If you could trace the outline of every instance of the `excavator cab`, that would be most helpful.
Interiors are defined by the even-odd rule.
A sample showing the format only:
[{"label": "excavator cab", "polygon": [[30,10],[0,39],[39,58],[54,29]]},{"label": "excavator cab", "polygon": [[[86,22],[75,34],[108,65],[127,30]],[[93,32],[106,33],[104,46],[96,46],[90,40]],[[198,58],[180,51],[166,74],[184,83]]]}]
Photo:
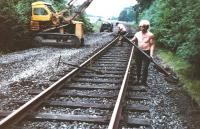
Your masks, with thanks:
[{"label": "excavator cab", "polygon": [[[55,23],[51,21],[54,19],[51,19],[57,15],[58,16],[56,13],[55,9],[53,8],[51,4],[40,1],[38,2],[36,2],[32,3],[32,8],[31,25],[31,30],[35,31],[39,31],[45,28],[46,27],[52,27],[49,25],[55,25],[53,24]],[[52,23],[52,24],[50,23],[52,22]]]},{"label": "excavator cab", "polygon": [[35,41],[34,45],[36,46],[47,45],[62,45],[79,47],[83,45],[84,41],[84,37],[83,22],[71,20],[70,17],[66,18],[62,16],[62,13],[56,12],[52,5],[48,3],[40,1],[32,3],[32,7],[31,26],[31,30],[36,33],[35,37]]}]

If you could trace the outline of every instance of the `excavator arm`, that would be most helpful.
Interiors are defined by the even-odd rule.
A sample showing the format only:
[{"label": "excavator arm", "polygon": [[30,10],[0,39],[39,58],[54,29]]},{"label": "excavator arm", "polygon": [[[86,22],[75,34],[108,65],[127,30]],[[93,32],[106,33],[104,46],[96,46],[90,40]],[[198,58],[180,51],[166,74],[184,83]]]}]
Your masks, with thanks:
[{"label": "excavator arm", "polygon": [[[65,17],[63,17],[63,18],[65,22],[69,22],[73,20],[79,16],[80,16],[81,13],[85,11],[86,8],[90,5],[93,0],[86,0],[78,9],[78,10],[74,12],[71,16]],[[73,5],[75,1],[78,1],[76,0],[72,0],[67,4],[69,9],[61,10],[63,11],[59,12],[59,14],[63,13],[67,11],[72,8]]]},{"label": "excavator arm", "polygon": [[77,0],[70,0],[67,5],[70,7],[72,7]]},{"label": "excavator arm", "polygon": [[73,20],[79,16],[80,16],[81,13],[85,11],[86,8],[90,5],[93,0],[86,0],[78,9],[78,11],[74,12],[71,16],[65,17],[63,15],[60,14],[67,12],[65,11],[69,11],[69,9],[71,9],[74,4],[77,0],[70,0],[67,5],[68,5],[68,8],[63,10],[58,13],[60,15],[61,15],[62,19],[63,19],[65,24],[64,24],[57,26],[53,27],[43,30],[43,32],[45,32],[52,31],[52,30],[61,28],[66,26]]},{"label": "excavator arm", "polygon": [[80,6],[78,11],[74,13],[71,20],[73,20],[79,16],[83,11],[85,11],[86,8],[90,5],[93,0],[88,0],[86,1]]}]

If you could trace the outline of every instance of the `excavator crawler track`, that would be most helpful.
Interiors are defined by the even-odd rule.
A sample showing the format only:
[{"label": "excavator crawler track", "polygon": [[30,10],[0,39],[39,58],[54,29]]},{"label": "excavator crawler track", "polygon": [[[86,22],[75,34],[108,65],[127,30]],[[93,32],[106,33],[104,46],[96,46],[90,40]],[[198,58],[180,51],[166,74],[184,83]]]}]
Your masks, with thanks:
[{"label": "excavator crawler track", "polygon": [[68,34],[52,33],[39,33],[35,36],[34,41],[35,41],[34,44],[36,47],[43,46],[47,46],[45,45],[52,46],[56,46],[60,47],[58,46],[71,47],[80,47],[84,45],[83,40],[80,41],[78,37],[73,34]]}]

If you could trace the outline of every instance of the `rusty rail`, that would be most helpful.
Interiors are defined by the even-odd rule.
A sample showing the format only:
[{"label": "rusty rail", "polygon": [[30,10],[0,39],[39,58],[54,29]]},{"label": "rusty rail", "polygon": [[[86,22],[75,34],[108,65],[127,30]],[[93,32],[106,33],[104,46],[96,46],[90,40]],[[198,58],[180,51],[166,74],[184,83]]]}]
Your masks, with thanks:
[{"label": "rusty rail", "polygon": [[125,99],[127,87],[127,82],[129,77],[131,62],[133,58],[133,53],[134,47],[132,47],[131,53],[129,59],[129,60],[125,74],[123,80],[118,96],[114,109],[112,114],[111,119],[109,123],[108,129],[117,129],[119,128],[119,124],[121,119],[123,106],[123,100]]}]

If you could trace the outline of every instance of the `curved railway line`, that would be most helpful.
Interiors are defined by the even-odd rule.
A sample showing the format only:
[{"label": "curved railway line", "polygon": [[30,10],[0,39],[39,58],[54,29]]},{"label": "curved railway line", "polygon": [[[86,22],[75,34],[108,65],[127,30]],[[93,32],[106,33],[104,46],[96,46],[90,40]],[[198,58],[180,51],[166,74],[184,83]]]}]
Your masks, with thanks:
[{"label": "curved railway line", "polygon": [[[134,68],[133,58],[134,48],[129,44],[124,42],[123,46],[119,46],[115,43],[118,41],[118,37],[113,39],[110,43],[93,55],[79,66],[74,65],[74,69],[65,75],[60,75],[61,77],[45,90],[39,89],[33,89],[29,94],[34,97],[28,102],[15,102],[21,105],[18,109],[12,112],[7,111],[5,112],[1,112],[0,128],[4,129],[9,128],[21,129],[22,128],[27,129],[35,127],[36,128],[54,128],[61,127],[66,128],[75,123],[82,126],[82,128],[106,128],[110,129],[123,128],[151,128],[151,124],[148,105],[148,96],[146,87],[142,86],[133,86],[135,67]],[[47,127],[46,123],[50,123]]]}]

